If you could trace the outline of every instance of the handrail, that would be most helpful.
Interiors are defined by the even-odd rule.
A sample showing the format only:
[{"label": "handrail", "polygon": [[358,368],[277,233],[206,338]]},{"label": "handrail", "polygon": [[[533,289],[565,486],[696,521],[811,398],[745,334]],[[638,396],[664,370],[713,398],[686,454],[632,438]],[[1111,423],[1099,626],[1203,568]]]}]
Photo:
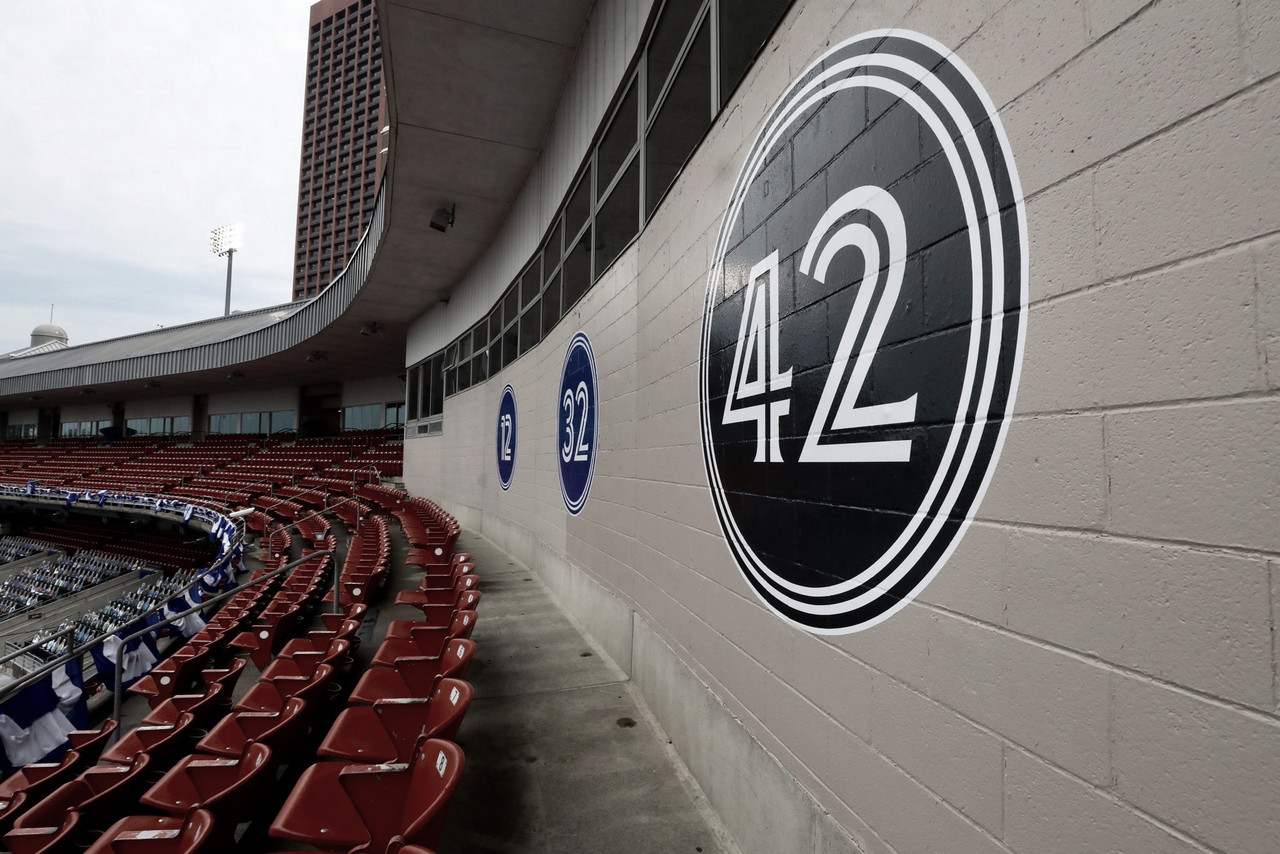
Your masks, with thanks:
[{"label": "handrail", "polygon": [[[111,506],[142,511],[145,504],[149,505],[164,501],[186,505],[212,515],[232,526],[234,534],[224,552],[208,567],[198,572],[192,583],[182,588],[183,592],[189,590],[207,573],[226,567],[237,554],[236,546],[242,544],[244,539],[243,520],[226,516],[221,512],[198,502],[151,496],[139,492],[134,498],[126,500],[124,496],[118,496],[110,502]],[[117,629],[98,635],[37,668],[0,690],[0,702],[4,702],[58,668],[114,635]],[[108,492],[104,490],[81,491],[61,489],[61,496],[54,488],[32,493],[18,492],[16,487],[0,484],[0,499],[9,498],[16,500],[65,501],[71,492],[81,496]],[[202,514],[199,520],[209,526],[209,532],[213,533],[216,523]],[[147,613],[159,610],[175,598],[176,594]]]},{"label": "handrail", "polygon": [[51,635],[38,641],[34,641],[12,652],[0,657],[0,664],[4,664],[43,646],[53,640],[63,635],[74,633],[74,628],[69,627],[60,630]]},{"label": "handrail", "polygon": [[[275,534],[294,528],[306,521],[323,514],[334,508],[353,501],[357,502],[357,531],[360,526],[360,505],[358,497],[353,495],[334,504],[325,507],[295,521],[288,525],[273,530],[266,534],[268,553],[272,553],[271,545]],[[336,559],[334,563],[332,588],[334,598],[333,613],[340,613],[340,604],[339,587],[341,568]]]},{"label": "handrail", "polygon": [[129,643],[162,628],[233,596],[245,589],[252,587],[266,580],[293,569],[320,556],[334,556],[334,551],[330,549],[311,553],[274,570],[269,571],[238,586],[208,599],[195,606],[138,631],[124,638],[115,652],[115,677],[114,681],[113,718],[119,722],[121,716],[123,669],[123,657]]}]

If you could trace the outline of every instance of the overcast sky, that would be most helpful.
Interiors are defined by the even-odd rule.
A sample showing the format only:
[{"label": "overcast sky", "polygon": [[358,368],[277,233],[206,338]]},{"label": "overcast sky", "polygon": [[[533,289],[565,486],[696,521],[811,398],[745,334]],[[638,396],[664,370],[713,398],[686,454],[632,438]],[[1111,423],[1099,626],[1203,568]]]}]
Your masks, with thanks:
[{"label": "overcast sky", "polygon": [[227,261],[209,252],[210,230],[238,220],[245,223],[244,247],[234,258],[232,309],[250,309],[290,301],[308,15],[312,0],[219,0],[215,3],[180,0],[43,0],[39,3],[0,1],[0,354],[28,345],[32,328],[49,320],[50,306],[72,345],[222,315]]}]

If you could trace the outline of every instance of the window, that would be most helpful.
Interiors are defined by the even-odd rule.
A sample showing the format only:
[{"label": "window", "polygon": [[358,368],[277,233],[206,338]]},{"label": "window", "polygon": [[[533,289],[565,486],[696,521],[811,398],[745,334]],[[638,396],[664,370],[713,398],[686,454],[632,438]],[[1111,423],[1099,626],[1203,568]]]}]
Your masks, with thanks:
[{"label": "window", "polygon": [[33,423],[27,423],[23,424],[9,424],[6,429],[6,438],[12,439],[27,438],[35,438],[37,434],[37,424]]},{"label": "window", "polygon": [[[440,434],[443,398],[490,378],[542,341],[634,239],[668,191],[721,108],[791,4],[791,0],[665,0],[636,72],[618,89],[617,108],[607,120],[539,248],[482,321],[418,366],[424,369],[418,409],[423,422],[410,430],[410,435]],[[713,53],[712,20],[717,28]],[[409,415],[414,418],[411,385]]]},{"label": "window", "polygon": [[646,215],[651,214],[680,171],[688,157],[703,137],[711,118],[710,83],[711,76],[709,20],[704,20],[651,125],[646,140]]},{"label": "window", "polygon": [[701,0],[669,0],[662,12],[649,43],[646,58],[647,82],[647,105],[651,112],[676,61],[701,4]]},{"label": "window", "polygon": [[378,429],[383,426],[384,404],[369,404],[360,406],[346,407],[343,411],[343,430],[365,430]]},{"label": "window", "polygon": [[603,196],[609,184],[627,161],[637,142],[637,104],[636,85],[632,83],[617,112],[608,131],[604,135],[598,148],[597,169],[598,193]]},{"label": "window", "polygon": [[610,195],[601,206],[596,219],[596,243],[595,278],[599,278],[639,231],[640,219],[639,158],[632,160]]},{"label": "window", "polygon": [[720,106],[724,105],[761,47],[789,5],[789,0],[719,0],[719,20]]},{"label": "window", "polygon": [[228,413],[224,414],[209,415],[209,433],[236,433],[240,432],[239,422],[240,418],[239,413]]},{"label": "window", "polygon": [[566,207],[564,217],[567,238],[572,239],[589,219],[591,210],[590,171],[589,168],[577,186]]},{"label": "window", "polygon": [[568,253],[564,264],[561,312],[563,316],[587,291],[591,284],[591,232],[590,228]]}]

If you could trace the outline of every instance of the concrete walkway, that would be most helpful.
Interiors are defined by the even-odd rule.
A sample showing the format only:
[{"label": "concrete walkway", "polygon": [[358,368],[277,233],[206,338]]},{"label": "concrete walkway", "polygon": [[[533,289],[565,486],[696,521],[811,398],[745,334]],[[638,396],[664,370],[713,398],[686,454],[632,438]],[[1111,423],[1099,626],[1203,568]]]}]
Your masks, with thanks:
[{"label": "concrete walkway", "polygon": [[457,739],[467,755],[466,770],[438,848],[440,854],[504,854],[508,852],[664,854],[736,853],[659,730],[639,705],[624,674],[576,629],[535,575],[489,541],[464,533],[458,549],[473,553],[483,593],[474,634],[478,654],[468,676],[478,692]]}]

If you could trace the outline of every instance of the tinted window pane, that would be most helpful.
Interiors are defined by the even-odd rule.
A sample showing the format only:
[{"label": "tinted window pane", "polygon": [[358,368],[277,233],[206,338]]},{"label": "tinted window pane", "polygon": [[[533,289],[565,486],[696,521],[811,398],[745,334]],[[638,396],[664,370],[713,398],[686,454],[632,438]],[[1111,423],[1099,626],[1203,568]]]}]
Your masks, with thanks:
[{"label": "tinted window pane", "polygon": [[525,273],[521,281],[521,306],[528,306],[536,299],[540,289],[540,272],[539,265],[536,261]]},{"label": "tinted window pane", "polygon": [[567,207],[564,218],[567,238],[572,239],[586,222],[590,214],[590,170],[588,169],[583,178],[575,189]]},{"label": "tinted window pane", "polygon": [[745,73],[759,49],[789,5],[791,0],[719,0],[720,29],[719,34],[721,104],[725,103],[735,87]]},{"label": "tinted window pane", "polygon": [[694,17],[702,4],[700,0],[668,0],[648,46],[647,61],[647,105],[652,108],[662,87],[675,63],[686,36],[692,27]]},{"label": "tinted window pane", "polygon": [[442,373],[443,359],[441,354],[436,354],[428,363],[424,379],[428,392],[428,410],[425,414],[431,416],[442,414],[443,408],[443,377]]},{"label": "tinted window pane", "polygon": [[677,75],[674,83],[648,133],[646,151],[647,164],[646,215],[652,212],[679,172],[685,161],[704,135],[711,119],[710,90],[710,39],[708,22],[704,20],[693,45]]},{"label": "tinted window pane", "polygon": [[521,317],[520,326],[520,354],[522,355],[534,346],[540,340],[541,328],[541,301],[532,304]]},{"label": "tinted window pane", "polygon": [[489,360],[488,351],[486,350],[476,355],[472,362],[472,376],[473,384],[480,382],[488,378],[488,364]]},{"label": "tinted window pane", "polygon": [[597,184],[598,193],[603,195],[609,184],[625,162],[637,142],[637,102],[636,87],[633,83],[614,118],[612,124],[602,139],[598,150],[597,161]]},{"label": "tinted window pane", "polygon": [[445,370],[444,374],[445,378],[444,393],[446,397],[451,396],[457,392],[457,373],[456,368],[450,368]]},{"label": "tinted window pane", "polygon": [[243,413],[241,419],[241,431],[247,433],[259,433],[261,425],[259,413]]},{"label": "tinted window pane", "polygon": [[544,248],[544,277],[549,277],[560,260],[561,254],[562,228],[561,223],[558,219]]},{"label": "tinted window pane", "polygon": [[419,391],[419,384],[422,371],[420,366],[416,366],[410,369],[407,379],[407,405],[408,413],[410,418],[415,418],[419,417],[418,413]]},{"label": "tinted window pane", "polygon": [[468,358],[468,360],[460,364],[457,370],[458,377],[457,386],[457,391],[462,392],[471,386],[471,362]]},{"label": "tinted window pane", "polygon": [[636,157],[625,171],[622,178],[598,212],[596,220],[596,278],[598,279],[639,231],[639,161]]},{"label": "tinted window pane", "polygon": [[459,351],[458,358],[459,365],[469,359],[472,354],[472,339],[470,335],[465,335],[459,340],[458,345]]},{"label": "tinted window pane", "polygon": [[562,315],[566,313],[590,287],[591,281],[591,231],[589,227],[582,238],[567,254],[563,272]]},{"label": "tinted window pane", "polygon": [[500,303],[490,314],[488,323],[489,327],[489,339],[491,343],[499,340],[502,328],[502,308]]},{"label": "tinted window pane", "polygon": [[515,323],[504,333],[502,341],[503,356],[504,364],[510,364],[518,357],[519,327],[519,323]]},{"label": "tinted window pane", "polygon": [[500,334],[493,342],[489,350],[489,376],[496,376],[502,369],[506,363],[503,356],[502,336]]},{"label": "tinted window pane", "polygon": [[503,305],[504,325],[508,325],[518,318],[519,310],[519,294],[517,288],[513,285],[504,296]]},{"label": "tinted window pane", "polygon": [[545,338],[558,321],[560,317],[560,284],[561,278],[558,272],[548,285],[542,301],[542,317],[541,338]]},{"label": "tinted window pane", "polygon": [[474,329],[472,334],[473,340],[473,352],[479,352],[485,349],[488,345],[488,322],[487,318],[480,321]]}]

